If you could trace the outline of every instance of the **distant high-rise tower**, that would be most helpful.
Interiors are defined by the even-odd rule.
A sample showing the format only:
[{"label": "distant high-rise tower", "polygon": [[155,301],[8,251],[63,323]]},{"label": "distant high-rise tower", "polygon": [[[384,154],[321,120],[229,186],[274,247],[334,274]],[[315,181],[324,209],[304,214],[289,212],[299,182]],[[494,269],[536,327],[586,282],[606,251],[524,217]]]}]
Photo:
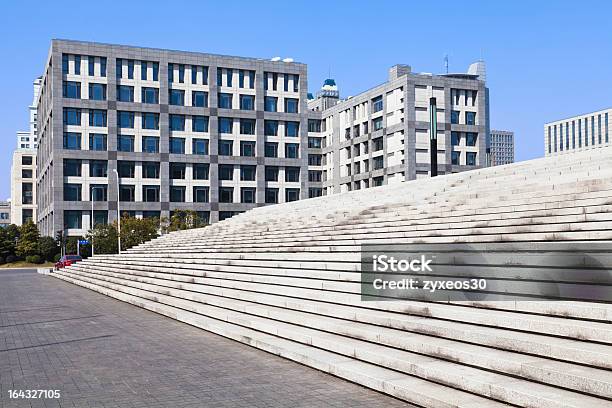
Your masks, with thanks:
[{"label": "distant high-rise tower", "polygon": [[491,141],[490,150],[491,166],[509,164],[514,162],[514,132],[501,130],[491,130],[490,133]]}]

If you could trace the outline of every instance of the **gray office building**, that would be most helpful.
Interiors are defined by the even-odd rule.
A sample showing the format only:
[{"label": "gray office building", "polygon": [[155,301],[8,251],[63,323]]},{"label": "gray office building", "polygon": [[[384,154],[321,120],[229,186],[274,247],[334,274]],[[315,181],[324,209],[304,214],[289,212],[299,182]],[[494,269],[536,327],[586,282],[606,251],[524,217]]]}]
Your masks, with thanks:
[{"label": "gray office building", "polygon": [[483,62],[472,65],[467,73],[438,75],[413,73],[405,64],[391,68],[389,82],[342,101],[334,80],[328,80],[314,98],[309,98],[306,65],[289,59],[260,59],[53,39],[42,79],[38,102],[37,221],[42,234],[52,235],[60,229],[69,235],[83,235],[94,224],[115,221],[118,201],[122,212],[138,217],[166,217],[181,209],[195,210],[207,222],[215,222],[255,207],[428,176],[429,163],[429,100],[433,95],[437,101],[438,143],[437,148],[439,173],[448,173],[487,165],[488,99]]},{"label": "gray office building", "polygon": [[502,130],[490,130],[490,148],[491,166],[514,163],[515,158],[514,137],[514,132]]}]

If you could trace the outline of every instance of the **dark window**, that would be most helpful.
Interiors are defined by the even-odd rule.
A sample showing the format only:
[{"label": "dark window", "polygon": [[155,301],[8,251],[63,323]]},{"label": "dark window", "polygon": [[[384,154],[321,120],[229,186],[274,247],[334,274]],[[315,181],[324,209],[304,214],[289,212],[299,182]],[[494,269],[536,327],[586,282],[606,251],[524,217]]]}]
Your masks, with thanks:
[{"label": "dark window", "polygon": [[64,177],[76,176],[79,177],[81,176],[81,167],[82,169],[81,163],[82,165],[81,160],[73,159],[64,159],[63,164],[63,173]]},{"label": "dark window", "polygon": [[458,146],[460,143],[460,138],[461,140],[460,133],[458,132],[453,131],[452,133],[451,131],[451,145],[454,146]]},{"label": "dark window", "polygon": [[251,119],[240,119],[240,132],[241,134],[254,135],[255,133],[255,120]]},{"label": "dark window", "polygon": [[316,133],[321,132],[321,121],[319,120],[313,119],[309,119],[308,122],[308,132],[314,132]]},{"label": "dark window", "polygon": [[474,112],[467,112],[465,113],[466,119],[466,124],[469,125],[475,125],[476,120],[476,113]]},{"label": "dark window", "polygon": [[89,86],[89,99],[92,100],[106,100],[106,84],[90,83]]},{"label": "dark window", "polygon": [[222,203],[232,203],[233,201],[233,188],[231,187],[220,187],[219,190],[219,202]]},{"label": "dark window", "polygon": [[95,210],[93,216],[93,222],[94,226],[99,224],[103,225],[107,225],[108,223],[108,212],[105,210]]},{"label": "dark window", "polygon": [[153,64],[153,81],[158,81],[159,79],[159,63],[155,62]]},{"label": "dark window", "polygon": [[67,54],[62,54],[62,74],[68,74],[69,72],[69,55]]},{"label": "dark window", "polygon": [[288,202],[295,201],[299,200],[300,189],[294,188],[287,188],[285,191],[285,201]]},{"label": "dark window", "polygon": [[269,96],[265,96],[265,105],[264,107],[265,111],[270,112],[277,112],[277,106],[278,98]]},{"label": "dark window", "polygon": [[144,112],[140,115],[142,115],[142,128],[145,129],[158,130],[159,128],[159,114],[156,113]]},{"label": "dark window", "polygon": [[372,140],[373,144],[373,148],[372,151],[374,152],[378,151],[383,150],[384,143],[382,137],[380,137]]},{"label": "dark window", "polygon": [[185,163],[170,163],[169,170],[170,179],[185,179],[186,171],[186,167]]},{"label": "dark window", "polygon": [[240,109],[243,110],[254,110],[255,97],[252,95],[240,95]]},{"label": "dark window", "polygon": [[255,203],[256,199],[256,190],[257,189],[248,187],[246,188],[241,188],[241,202],[244,203]]},{"label": "dark window", "polygon": [[232,109],[232,94],[224,93],[219,93],[218,96],[218,107],[224,109]]},{"label": "dark window", "polygon": [[233,122],[232,118],[220,117],[218,120],[218,129],[219,133],[232,133],[233,127]]},{"label": "dark window", "polygon": [[285,112],[290,113],[298,113],[298,99],[290,98],[285,98]]},{"label": "dark window", "polygon": [[240,155],[243,156],[254,157],[255,155],[255,142],[249,141],[241,141],[240,144]]},{"label": "dark window", "polygon": [[278,181],[279,168],[276,166],[266,166],[265,169],[265,181]]},{"label": "dark window", "polygon": [[80,210],[64,210],[64,228],[69,229],[82,229],[82,214]]},{"label": "dark window", "polygon": [[285,122],[285,136],[292,137],[297,137],[299,132],[299,122]]},{"label": "dark window", "polygon": [[33,183],[22,183],[22,204],[33,204]]},{"label": "dark window", "polygon": [[208,155],[209,151],[208,140],[204,139],[192,139],[192,154],[201,155]]},{"label": "dark window", "polygon": [[106,161],[98,160],[90,160],[89,165],[89,176],[92,177],[107,177],[107,163]]},{"label": "dark window", "polygon": [[299,156],[299,144],[291,143],[286,143],[285,146],[285,157],[288,158],[298,158]]},{"label": "dark window", "polygon": [[197,107],[208,107],[208,96],[207,92],[201,91],[192,91],[192,106]]},{"label": "dark window", "polygon": [[22,165],[32,165],[33,161],[33,157],[31,156],[22,156]]},{"label": "dark window", "polygon": [[170,189],[170,201],[173,202],[185,202],[185,195],[186,187],[182,186],[171,186]]},{"label": "dark window", "polygon": [[107,149],[107,135],[103,134],[90,133],[89,136],[89,150],[96,151],[106,151]]},{"label": "dark window", "polygon": [[225,164],[223,165],[219,165],[218,169],[219,173],[219,180],[233,180],[234,166]]},{"label": "dark window", "polygon": [[309,182],[321,182],[322,180],[322,173],[321,171],[311,170],[309,171],[308,172],[308,176]]},{"label": "dark window", "polygon": [[81,83],[79,82],[65,81],[63,83],[63,97],[66,98],[80,99],[81,97]]},{"label": "dark window", "polygon": [[63,136],[63,148],[67,150],[80,150],[81,148],[81,133],[65,132]]},{"label": "dark window", "polygon": [[141,97],[142,103],[153,104],[158,104],[159,102],[159,90],[156,88],[147,87],[143,87],[141,93],[142,91],[142,99]]},{"label": "dark window", "polygon": [[452,110],[451,113],[451,124],[458,124],[459,122],[459,116],[460,112],[458,111]]},{"label": "dark window", "polygon": [[172,105],[184,106],[184,98],[185,94],[184,90],[171,89],[169,93],[169,104]]},{"label": "dark window", "polygon": [[150,178],[155,179],[159,178],[160,171],[160,167],[159,163],[155,162],[143,162],[142,165],[142,170],[143,178]]},{"label": "dark window", "polygon": [[372,100],[373,112],[378,112],[383,110],[383,100],[382,96],[379,96],[373,99]]},{"label": "dark window", "polygon": [[128,75],[128,79],[134,79],[134,60],[127,60]]},{"label": "dark window", "polygon": [[134,136],[130,135],[118,135],[117,138],[117,150],[123,152],[133,152],[134,150]]},{"label": "dark window", "polygon": [[130,202],[134,202],[135,200],[135,186],[133,185],[120,185],[119,189],[119,193],[120,201]]},{"label": "dark window", "polygon": [[266,188],[265,193],[265,203],[278,203],[278,194],[279,190],[276,188]]},{"label": "dark window", "polygon": [[[95,76],[95,57],[91,56],[90,56],[87,57],[88,65],[88,75],[91,76]],[[80,62],[79,60],[79,64],[80,66]]]},{"label": "dark window", "polygon": [[147,74],[147,62],[145,61],[141,61],[140,64],[141,70],[141,74],[140,79],[143,80],[147,80],[148,75]]},{"label": "dark window", "polygon": [[81,110],[76,108],[64,108],[63,111],[63,124],[66,125],[81,125]]},{"label": "dark window", "polygon": [[466,152],[466,164],[468,165],[472,165],[472,166],[476,165],[476,153],[474,152]]},{"label": "dark window", "polygon": [[74,184],[64,183],[64,201],[81,201],[82,199],[82,188],[81,184]]},{"label": "dark window", "polygon": [[233,141],[227,140],[220,140],[219,143],[219,155],[228,156],[234,155],[233,154]]},{"label": "dark window", "polygon": [[31,179],[33,176],[33,171],[29,169],[22,169],[22,172],[21,177],[24,179]]},{"label": "dark window", "polygon": [[208,132],[208,117],[204,116],[192,116],[192,131],[195,132]]},{"label": "dark window", "polygon": [[[33,210],[31,209],[22,209],[22,224],[24,224],[28,222],[29,221],[33,221]],[[6,215],[8,216],[9,214],[7,213]]]},{"label": "dark window", "polygon": [[170,115],[170,130],[173,131],[184,131],[185,129],[185,116],[183,115]]},{"label": "dark window", "polygon": [[240,177],[241,181],[255,181],[256,179],[256,166],[252,165],[244,165],[240,166]]},{"label": "dark window", "polygon": [[274,142],[265,142],[265,157],[278,157],[278,143]]},{"label": "dark window", "polygon": [[134,87],[125,85],[117,85],[117,101],[126,102],[134,102]]},{"label": "dark window", "polygon": [[100,185],[90,185],[90,201],[107,201],[107,185],[103,185],[99,184]]},{"label": "dark window", "polygon": [[179,138],[171,137],[169,141],[170,143],[170,153],[177,154],[185,154],[185,139],[183,138]]},{"label": "dark window", "polygon": [[197,163],[198,164],[193,164],[193,179],[196,180],[208,180],[209,178],[209,164]]},{"label": "dark window", "polygon": [[[308,164],[314,166],[320,166],[322,162],[322,158],[321,155],[315,154],[309,154],[308,157]],[[358,163],[355,164],[358,165]]]},{"label": "dark window", "polygon": [[383,127],[383,119],[384,118],[380,117],[373,120],[373,130],[376,131],[381,130]]},{"label": "dark window", "polygon": [[93,127],[106,127],[107,125],[107,112],[104,110],[90,110],[89,113],[89,125]]},{"label": "dark window", "polygon": [[118,169],[118,173],[120,178],[134,178],[135,174],[135,162],[131,161],[118,161],[117,163]]},{"label": "dark window", "polygon": [[159,202],[160,200],[160,187],[158,186],[151,186],[145,185],[141,188],[143,189],[143,201],[146,202]]},{"label": "dark window", "polygon": [[288,182],[299,182],[300,168],[298,167],[286,167],[285,170],[285,181]]},{"label": "dark window", "polygon": [[201,186],[194,186],[193,189],[193,200],[194,202],[203,203],[208,203],[209,201],[209,187]]},{"label": "dark window", "polygon": [[469,146],[476,146],[478,134],[477,133],[469,132],[467,133],[466,134],[466,145]]},{"label": "dark window", "polygon": [[119,128],[134,128],[134,112],[122,111],[118,111],[117,114],[117,123]]},{"label": "dark window", "polygon": [[456,151],[452,151],[452,158],[451,156],[452,161],[452,165],[459,165],[460,163],[460,152]]},{"label": "dark window", "polygon": [[142,139],[142,151],[148,153],[158,153],[159,151],[159,137],[149,136],[143,136]]},{"label": "dark window", "polygon": [[278,134],[278,121],[266,120],[264,122],[264,134],[267,136],[277,136]]},{"label": "dark window", "polygon": [[373,170],[375,170],[382,169],[384,165],[384,160],[383,156],[380,156],[373,158]]}]

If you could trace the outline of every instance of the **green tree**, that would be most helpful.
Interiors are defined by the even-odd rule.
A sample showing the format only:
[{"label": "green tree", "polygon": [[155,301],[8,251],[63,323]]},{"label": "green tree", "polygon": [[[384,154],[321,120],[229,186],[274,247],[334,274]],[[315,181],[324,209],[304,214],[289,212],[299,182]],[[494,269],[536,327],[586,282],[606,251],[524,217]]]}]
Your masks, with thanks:
[{"label": "green tree", "polygon": [[160,227],[160,220],[157,218],[144,218],[140,219],[133,217],[127,217],[125,216],[121,218],[121,249],[124,250],[151,240],[158,237],[158,231]]},{"label": "green tree", "polygon": [[39,250],[38,243],[40,238],[38,229],[31,219],[26,222],[19,229],[19,237],[16,244],[15,253],[18,257],[24,258],[29,256],[38,255]]},{"label": "green tree", "polygon": [[15,256],[16,242],[19,236],[19,227],[13,224],[9,224],[6,228],[0,228],[0,256],[5,258],[10,255],[11,256]]},{"label": "green tree", "polygon": [[39,238],[38,245],[38,250],[39,254],[43,260],[49,261],[53,261],[56,255],[60,252],[60,248],[58,243],[52,237],[44,236]]},{"label": "green tree", "polygon": [[108,225],[100,224],[96,224],[94,228],[87,233],[86,239],[93,244],[96,254],[113,254],[117,253],[117,230],[115,224]]},{"label": "green tree", "polygon": [[167,219],[162,219],[162,229],[164,233],[175,231],[184,230],[203,227],[208,224],[198,215],[196,211],[190,210],[178,210],[173,212],[169,220]]}]

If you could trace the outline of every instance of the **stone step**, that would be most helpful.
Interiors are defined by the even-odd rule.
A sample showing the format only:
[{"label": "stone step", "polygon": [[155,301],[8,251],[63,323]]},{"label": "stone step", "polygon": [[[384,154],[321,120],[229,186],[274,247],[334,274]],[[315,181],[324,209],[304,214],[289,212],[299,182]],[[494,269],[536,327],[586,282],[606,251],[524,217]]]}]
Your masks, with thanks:
[{"label": "stone step", "polygon": [[[501,313],[492,313],[489,317],[479,311],[445,309],[434,305],[411,302],[366,302],[374,304],[369,307],[400,307],[413,315],[387,313],[392,311],[370,310],[359,306],[359,297],[319,291],[316,295],[308,297],[312,290],[284,288],[281,298],[276,297],[278,286],[272,285],[235,282],[205,278],[191,278],[194,284],[182,283],[178,288],[189,286],[193,291],[259,302],[273,302],[272,305],[293,308],[323,315],[361,321],[372,324],[466,342],[491,346],[507,350],[544,356],[550,356],[561,360],[580,363],[603,368],[612,368],[612,356],[608,354],[609,346],[518,331],[528,329],[536,331],[540,328],[540,333],[554,325],[547,325],[546,319],[527,319],[508,315],[502,320]],[[78,267],[83,273],[104,274],[121,272],[118,268],[97,266],[93,268],[82,265]],[[485,326],[497,321],[501,322],[495,327]],[[456,321],[457,317],[461,319],[468,319],[468,323]],[[560,321],[557,325],[567,330],[572,326],[562,326]],[[164,285],[172,285],[171,281],[166,281]],[[565,322],[570,325],[575,322]]]},{"label": "stone step", "polygon": [[127,287],[122,283],[108,284],[107,282],[95,281],[93,283],[116,290],[120,290],[135,296],[152,297],[161,303],[239,325],[350,357],[381,366],[388,367],[406,374],[461,388],[485,397],[523,406],[541,406],[546,404],[552,406],[606,406],[608,402],[585,395],[494,373],[433,358],[341,336],[275,320],[276,314],[270,318],[262,318],[252,314],[185,300],[165,294]]},{"label": "stone step", "polygon": [[362,362],[357,360],[250,329],[197,314],[183,309],[161,304],[157,302],[58,274],[54,274],[56,277],[106,295],[186,323],[285,358],[392,396],[411,403],[434,408],[470,408],[507,407],[508,405],[443,385],[424,380],[382,367]]}]

